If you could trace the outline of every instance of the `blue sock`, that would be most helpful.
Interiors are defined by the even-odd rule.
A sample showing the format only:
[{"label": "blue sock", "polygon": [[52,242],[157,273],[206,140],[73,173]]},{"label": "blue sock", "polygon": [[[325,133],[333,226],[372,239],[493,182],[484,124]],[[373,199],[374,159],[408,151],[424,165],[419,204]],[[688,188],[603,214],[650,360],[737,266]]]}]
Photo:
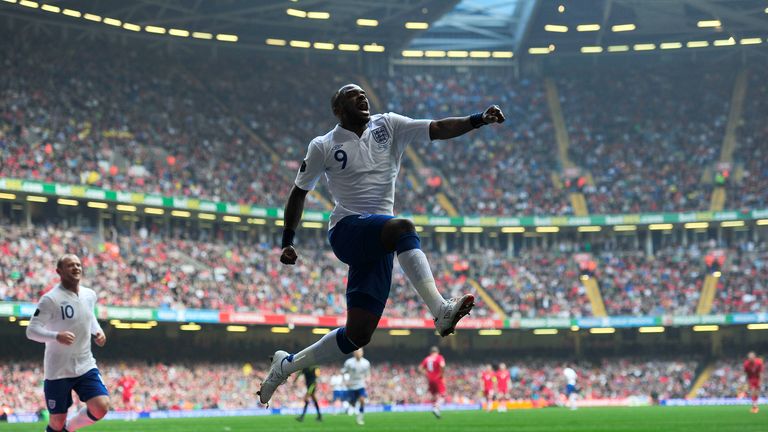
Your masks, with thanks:
[{"label": "blue sock", "polygon": [[401,235],[398,239],[396,246],[396,251],[398,255],[409,250],[416,249],[420,249],[420,238],[416,232],[411,231]]}]

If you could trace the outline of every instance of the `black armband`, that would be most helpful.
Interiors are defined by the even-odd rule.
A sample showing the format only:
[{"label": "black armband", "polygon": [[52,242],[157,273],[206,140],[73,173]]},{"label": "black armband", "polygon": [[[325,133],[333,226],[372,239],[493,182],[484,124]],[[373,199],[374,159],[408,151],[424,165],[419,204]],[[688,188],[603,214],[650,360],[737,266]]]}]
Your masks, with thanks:
[{"label": "black armband", "polygon": [[475,129],[483,126],[487,124],[483,119],[483,115],[482,111],[477,113],[473,114],[469,117],[471,125]]},{"label": "black armband", "polygon": [[283,231],[282,236],[282,248],[285,248],[289,246],[293,246],[294,244],[295,231],[289,228],[285,228]]}]

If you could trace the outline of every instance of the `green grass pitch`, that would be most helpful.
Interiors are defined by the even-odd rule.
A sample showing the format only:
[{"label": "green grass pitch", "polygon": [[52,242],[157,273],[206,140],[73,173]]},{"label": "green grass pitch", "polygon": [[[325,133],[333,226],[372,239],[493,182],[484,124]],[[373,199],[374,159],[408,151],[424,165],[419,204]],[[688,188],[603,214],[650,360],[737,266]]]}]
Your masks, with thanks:
[{"label": "green grass pitch", "polygon": [[[260,431],[301,432],[318,431],[328,432],[358,430],[363,431],[434,431],[438,432],[469,431],[490,432],[494,431],[533,432],[768,432],[768,406],[758,414],[750,414],[748,406],[730,407],[653,407],[623,408],[586,408],[575,411],[559,408],[486,413],[477,411],[463,412],[446,412],[441,420],[435,419],[431,413],[373,413],[365,416],[365,426],[358,426],[352,417],[345,415],[328,415],[321,424],[308,415],[303,424],[288,416],[246,417],[191,419],[139,420],[134,422],[118,421],[106,421],[84,429],[88,432],[111,431],[163,432],[245,432]],[[0,430],[11,432],[43,431],[46,427],[39,423],[0,425]]]}]

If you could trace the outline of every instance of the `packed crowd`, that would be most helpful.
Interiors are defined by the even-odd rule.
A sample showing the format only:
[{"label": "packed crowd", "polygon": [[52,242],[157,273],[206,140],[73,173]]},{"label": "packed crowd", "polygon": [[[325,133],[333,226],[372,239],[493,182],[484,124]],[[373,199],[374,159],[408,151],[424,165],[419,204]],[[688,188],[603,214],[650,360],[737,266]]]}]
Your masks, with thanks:
[{"label": "packed crowd", "polygon": [[467,115],[496,103],[504,110],[509,122],[475,131],[462,137],[446,141],[436,141],[412,147],[425,165],[425,177],[445,181],[436,181],[426,187],[435,192],[445,192],[460,214],[500,215],[571,214],[572,210],[565,189],[554,187],[551,174],[558,171],[553,128],[548,111],[543,87],[535,81],[524,80],[516,81],[506,74],[490,72],[481,76],[458,73],[454,70],[437,70],[429,73],[400,74],[397,80],[388,79],[380,85],[387,99],[386,109],[419,118],[440,118]]},{"label": "packed crowd", "polygon": [[737,140],[734,155],[735,164],[731,167],[729,178],[725,180],[727,188],[726,209],[763,209],[768,208],[768,194],[765,189],[768,182],[768,135],[768,126],[764,120],[768,111],[768,87],[762,74],[757,70],[752,70],[749,75],[746,97],[744,102],[743,119],[737,130]]},{"label": "packed crowd", "polygon": [[[165,237],[142,228],[132,235],[107,234],[114,240],[99,240],[96,235],[83,230],[67,230],[51,226],[31,228],[5,224],[0,242],[0,301],[35,301],[59,280],[54,268],[56,258],[66,251],[80,255],[85,267],[85,284],[96,288],[100,304],[114,306],[262,311],[283,314],[344,315],[346,308],[345,291],[347,271],[320,236],[313,237],[308,232],[299,245],[300,259],[296,266],[284,266],[279,261],[279,251],[270,243],[247,243]],[[576,260],[578,253],[564,244],[552,250],[524,249],[514,258],[491,248],[470,253],[426,251],[439,289],[446,297],[473,292],[477,298],[473,318],[499,318],[498,308],[488,306],[473,284],[477,282],[507,317],[515,318],[592,316],[592,307],[580,276],[584,273]],[[594,255],[595,267],[592,274],[598,282],[608,315],[685,315],[694,313],[707,269],[705,256],[712,248],[706,244],[662,248],[652,256],[639,252],[603,251]],[[768,300],[768,245],[746,242],[727,250],[711,313],[761,312]],[[385,314],[391,317],[432,318],[395,260],[391,293]]]},{"label": "packed crowd", "polygon": [[720,155],[734,80],[733,72],[707,71],[693,75],[686,68],[677,71],[655,68],[651,71],[635,67],[607,72],[596,72],[559,80],[558,85],[570,140],[569,154],[574,163],[591,174],[594,183],[584,189],[590,213],[628,213],[697,210],[707,210],[710,203],[710,188],[702,182],[705,169],[710,168]]},{"label": "packed crowd", "polygon": [[629,253],[604,252],[596,256],[598,264],[596,274],[608,315],[688,315],[694,312],[700,295],[706,269],[703,255],[706,251],[695,244],[688,247],[669,247],[661,249],[651,257],[641,252]]},{"label": "packed crowd", "polygon": [[[218,200],[267,206],[282,206],[298,167],[266,151],[252,130],[232,115],[231,108],[219,102],[205,83],[216,76],[210,69],[207,76],[199,77],[176,62],[124,47],[118,50],[96,43],[87,50],[81,45],[38,43],[20,36],[9,35],[0,46],[5,72],[0,81],[0,176],[89,185],[111,189]],[[309,208],[324,209],[322,204],[310,195]],[[50,61],[51,57],[67,61]],[[250,124],[258,129],[264,125]]]},{"label": "packed crowd", "polygon": [[[59,280],[54,267],[57,257],[66,252],[79,255],[85,267],[85,285],[96,288],[100,304],[115,306],[142,306],[166,308],[205,308],[225,310],[254,310],[283,314],[341,315],[345,312],[346,268],[321,241],[308,238],[299,244],[301,260],[294,266],[284,266],[279,261],[279,251],[271,244],[245,244],[183,240],[159,237],[142,228],[134,235],[119,235],[115,241],[98,241],[94,235],[78,230],[66,230],[54,227],[26,228],[4,225],[0,248],[0,301],[35,301]],[[396,263],[391,293],[385,314],[392,317],[430,318],[429,313]],[[467,281],[467,271],[456,254],[433,254],[429,255],[437,284],[445,296],[474,291]],[[493,316],[479,297],[473,315],[480,317]]]},{"label": "packed crowd", "polygon": [[712,313],[723,313],[742,312],[747,313],[764,312],[768,303],[768,250],[765,244],[757,244],[746,242],[738,247],[729,250],[713,303]]},{"label": "packed crowd", "polygon": [[[258,402],[254,394],[266,364],[208,363],[153,363],[130,361],[120,362],[100,361],[100,370],[111,397],[111,404],[114,410],[187,410],[212,408],[233,409],[256,407]],[[696,367],[696,361],[639,360],[623,358],[594,362],[584,361],[568,365],[577,370],[581,399],[624,398],[634,396],[665,399],[683,397],[692,384]],[[370,402],[377,404],[401,404],[428,403],[430,399],[426,381],[416,365],[373,361],[370,378],[366,386]],[[563,363],[552,360],[530,359],[518,360],[509,363],[510,381],[507,394],[496,394],[496,400],[545,400],[551,404],[558,403],[558,395],[564,391]],[[8,362],[0,365],[2,402],[16,412],[35,412],[44,407],[42,365],[37,362]],[[447,388],[446,401],[456,403],[479,403],[483,401],[480,373],[488,366],[475,363],[453,363],[449,360],[444,376]],[[293,407],[300,406],[305,390],[303,379],[295,375],[278,392],[273,406]],[[323,406],[333,405],[332,395],[335,385],[330,384],[334,375],[342,378],[339,366],[332,365],[319,368],[317,397]],[[715,396],[722,391],[711,389]]]},{"label": "packed crowd", "polygon": [[[743,366],[744,357],[730,358],[720,360],[716,363],[711,375],[704,385],[698,390],[697,397],[708,398],[716,397],[745,398],[750,397],[749,388]],[[762,386],[760,394],[765,397],[768,392],[768,381],[763,377],[762,382]]]}]

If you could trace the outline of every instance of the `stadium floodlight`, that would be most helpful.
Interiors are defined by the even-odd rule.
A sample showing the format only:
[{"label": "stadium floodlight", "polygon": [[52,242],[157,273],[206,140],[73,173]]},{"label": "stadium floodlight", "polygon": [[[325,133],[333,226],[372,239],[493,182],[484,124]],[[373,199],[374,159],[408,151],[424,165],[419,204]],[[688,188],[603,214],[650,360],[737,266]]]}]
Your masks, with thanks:
[{"label": "stadium floodlight", "polygon": [[338,44],[337,48],[341,51],[359,51],[361,47],[357,44],[341,43],[342,44]]},{"label": "stadium floodlight", "polygon": [[490,51],[470,51],[469,55],[471,59],[472,58],[490,58],[492,54],[491,53]]},{"label": "stadium floodlight", "polygon": [[64,9],[62,12],[64,15],[76,18],[80,18],[82,14],[81,13],[80,11],[69,9]]},{"label": "stadium floodlight", "polygon": [[580,50],[581,53],[599,53],[603,52],[603,47],[599,46],[582,46]]},{"label": "stadium floodlight", "polygon": [[660,44],[660,49],[664,50],[673,49],[678,49],[683,47],[682,43],[678,42],[664,42]]},{"label": "stadium floodlight", "polygon": [[171,213],[172,216],[176,217],[187,218],[191,217],[191,212],[183,210],[173,210]]},{"label": "stadium floodlight", "polygon": [[639,327],[638,331],[645,334],[650,333],[663,333],[666,329],[662,326],[650,326],[646,327]]},{"label": "stadium floodlight", "polygon": [[83,16],[84,19],[96,22],[100,22],[102,21],[102,17],[101,16],[89,13],[85,13]]},{"label": "stadium floodlight", "polygon": [[118,27],[122,26],[122,21],[113,18],[107,17],[103,18],[103,23],[107,25]]},{"label": "stadium floodlight", "polygon": [[506,234],[513,233],[524,233],[526,228],[522,227],[502,227],[501,230],[502,233],[508,233]]},{"label": "stadium floodlight", "polygon": [[242,333],[243,332],[247,332],[247,328],[246,326],[238,325],[229,325],[225,328],[227,332],[238,332]]},{"label": "stadium floodlight", "polygon": [[768,323],[753,323],[747,325],[747,329],[750,330],[768,330]]},{"label": "stadium floodlight", "polygon": [[306,228],[317,229],[321,229],[324,227],[323,223],[319,222],[313,222],[307,221],[302,223],[302,227]]},{"label": "stadium floodlight", "polygon": [[406,22],[405,25],[404,25],[406,29],[417,30],[425,30],[429,28],[429,23],[425,22]]},{"label": "stadium floodlight", "polygon": [[10,316],[9,318],[9,322],[16,322],[17,318],[14,316]]},{"label": "stadium floodlight", "polygon": [[32,202],[46,203],[48,200],[48,198],[43,196],[38,196],[30,195],[28,196],[27,197],[27,201]]},{"label": "stadium floodlight", "polygon": [[87,207],[91,208],[100,209],[106,209],[110,207],[107,203],[101,202],[90,201],[88,202],[87,203]]},{"label": "stadium floodlight", "polygon": [[686,47],[689,48],[701,48],[710,46],[708,41],[690,41],[686,43]]},{"label": "stadium floodlight", "polygon": [[248,218],[247,221],[248,224],[259,225],[265,225],[267,221],[265,220],[267,219],[259,218]]},{"label": "stadium floodlight", "polygon": [[56,200],[59,205],[70,206],[78,206],[79,204],[77,200],[64,198],[60,198]]},{"label": "stadium floodlight", "polygon": [[242,220],[243,219],[239,216],[225,215],[221,218],[224,222],[235,223],[240,223]]},{"label": "stadium floodlight", "polygon": [[645,51],[654,50],[656,47],[656,45],[651,43],[645,43],[643,44],[635,44],[632,48],[636,51]]},{"label": "stadium floodlight", "polygon": [[669,230],[673,229],[673,225],[670,223],[660,223],[656,224],[651,224],[648,226],[649,230]]},{"label": "stadium floodlight", "polygon": [[319,335],[323,335],[327,334],[332,330],[328,328],[313,328],[312,330],[312,334]]},{"label": "stadium floodlight", "polygon": [[19,323],[19,326],[23,327],[27,327],[29,324],[29,320],[21,320],[17,323]]},{"label": "stadium floodlight", "polygon": [[582,24],[577,26],[577,28],[576,28],[578,32],[584,32],[599,31],[601,27],[600,24]]},{"label": "stadium floodlight", "polygon": [[758,219],[756,222],[756,224],[760,226],[767,225],[768,225],[768,219]]},{"label": "stadium floodlight", "polygon": [[564,25],[545,24],[547,25],[544,26],[544,30],[548,32],[553,32],[564,33],[568,31],[568,27]]},{"label": "stadium floodlight", "polygon": [[283,334],[287,334],[291,331],[290,327],[276,326],[270,329],[271,333]]},{"label": "stadium floodlight", "polygon": [[336,47],[333,43],[323,42],[316,42],[312,44],[315,49],[324,50],[332,50]]},{"label": "stadium floodlight", "polygon": [[282,219],[278,219],[274,221],[275,226],[280,226],[280,227],[284,226],[284,221]]},{"label": "stadium floodlight", "polygon": [[15,194],[2,192],[1,194],[0,192],[0,199],[11,200],[17,199]]},{"label": "stadium floodlight", "polygon": [[137,211],[137,207],[133,205],[118,204],[115,208],[119,211],[128,212],[135,212]]},{"label": "stadium floodlight", "polygon": [[736,220],[734,221],[725,221],[721,222],[720,226],[726,228],[741,227],[745,226],[745,222],[740,220]]},{"label": "stadium floodlight", "polygon": [[719,330],[719,326],[717,325],[696,325],[692,328],[694,332],[715,332]]},{"label": "stadium floodlight", "polygon": [[31,8],[38,8],[39,6],[39,4],[37,2],[25,0],[20,0],[19,3],[22,7],[23,6]]},{"label": "stadium floodlight", "polygon": [[202,327],[200,325],[193,322],[191,322],[187,324],[180,325],[180,330],[185,331],[197,331],[201,330]]},{"label": "stadium floodlight", "polygon": [[124,23],[123,26],[124,29],[131,31],[137,32],[141,31],[141,27],[142,26],[131,23]]},{"label": "stadium floodlight", "polygon": [[326,20],[330,18],[330,12],[311,11],[307,13],[307,18],[312,19]]},{"label": "stadium floodlight", "polygon": [[16,0],[2,0],[9,3],[14,3],[14,4],[18,1]]},{"label": "stadium floodlight", "polygon": [[611,28],[613,32],[621,32],[632,31],[636,30],[636,25],[634,24],[620,24],[616,25],[613,25],[612,28]]},{"label": "stadium floodlight", "polygon": [[493,51],[492,56],[494,58],[513,58],[514,54],[512,51]]},{"label": "stadium floodlight", "polygon": [[740,40],[740,44],[742,45],[746,45],[759,44],[762,42],[762,38],[744,38]]},{"label": "stadium floodlight", "polygon": [[539,233],[556,233],[560,231],[560,227],[554,226],[539,226],[541,227],[536,227],[535,231]]},{"label": "stadium floodlight", "polygon": [[390,336],[409,336],[411,333],[411,331],[407,329],[392,329],[388,332]]},{"label": "stadium floodlight", "polygon": [[422,226],[415,226],[416,233],[417,232],[422,232],[424,231],[424,227]]},{"label": "stadium floodlight", "polygon": [[736,44],[735,38],[731,37],[728,39],[715,40],[713,43],[714,46],[731,46]]},{"label": "stadium floodlight", "polygon": [[202,32],[193,32],[192,35],[193,38],[208,40],[209,40],[213,39],[213,35],[212,33]]},{"label": "stadium floodlight", "polygon": [[502,330],[500,329],[481,329],[478,331],[478,335],[483,336],[498,336],[502,335]]},{"label": "stadium floodlight", "polygon": [[371,44],[368,44],[363,46],[363,51],[368,52],[372,52],[381,53],[385,51],[385,47],[384,46],[375,43]]},{"label": "stadium floodlight", "polygon": [[198,216],[199,219],[206,220],[216,220],[216,216],[215,214],[207,213],[199,213]]},{"label": "stadium floodlight", "polygon": [[616,332],[616,329],[612,327],[598,327],[594,328],[590,328],[589,331],[592,334],[612,334]]},{"label": "stadium floodlight", "polygon": [[144,208],[144,214],[159,215],[163,215],[165,212],[165,210],[161,208],[148,207]]},{"label": "stadium floodlight", "polygon": [[434,229],[435,232],[440,233],[454,233],[458,231],[458,228],[453,226],[436,226]]},{"label": "stadium floodlight", "polygon": [[379,25],[379,21],[375,19],[369,19],[361,18],[356,20],[356,24],[359,26],[370,27],[375,27]]},{"label": "stadium floodlight", "polygon": [[291,40],[289,43],[290,46],[296,48],[310,48],[311,44],[309,41],[297,40]]},{"label": "stadium floodlight", "polygon": [[144,30],[147,32],[157,34],[164,34],[166,33],[166,29],[162,27],[147,25],[149,26],[145,26]]},{"label": "stadium floodlight", "polygon": [[709,227],[709,223],[707,222],[688,222],[690,223],[685,223],[684,226],[687,229],[704,229]]},{"label": "stadium floodlight", "polygon": [[446,52],[441,50],[428,50],[424,52],[424,57],[436,58],[446,57]]},{"label": "stadium floodlight", "polygon": [[148,322],[146,323],[130,323],[130,329],[149,330],[155,327],[156,326]]},{"label": "stadium floodlight", "polygon": [[237,42],[238,40],[239,39],[237,35],[229,34],[217,34],[216,36],[216,40],[227,42]]},{"label": "stadium floodlight", "polygon": [[47,4],[43,4],[40,9],[50,12],[54,13],[58,13],[62,10],[57,6]]},{"label": "stadium floodlight", "polygon": [[180,29],[171,28],[168,33],[173,36],[180,37],[188,37],[190,36],[190,32],[186,30]]},{"label": "stadium floodlight", "polygon": [[547,328],[543,329],[534,329],[533,332],[534,335],[554,335],[558,334],[558,329],[552,329]]},{"label": "stadium floodlight", "polygon": [[608,47],[608,52],[624,52],[629,51],[629,46],[627,45],[614,45]]},{"label": "stadium floodlight", "polygon": [[570,328],[570,329],[572,332],[576,332],[580,330],[580,327],[576,325],[572,325]]},{"label": "stadium floodlight", "polygon": [[578,232],[600,232],[603,228],[599,226],[579,226],[577,229]]},{"label": "stadium floodlight", "polygon": [[547,47],[530,47],[528,50],[529,54],[539,55],[543,55],[550,54],[551,50]]},{"label": "stadium floodlight", "polygon": [[460,231],[463,233],[481,233],[485,230],[484,229],[483,227],[461,227]]},{"label": "stadium floodlight", "polygon": [[721,21],[717,20],[700,20],[696,25],[700,28],[712,28],[721,27],[722,25]]},{"label": "stadium floodlight", "polygon": [[307,12],[302,10],[291,8],[286,9],[286,15],[302,18],[306,18],[307,16]]},{"label": "stadium floodlight", "polygon": [[283,39],[281,39],[269,38],[265,40],[265,44],[272,46],[285,46],[287,45],[287,41]]},{"label": "stadium floodlight", "polygon": [[467,51],[455,50],[451,50],[447,52],[447,56],[450,58],[464,58],[469,57],[469,52]]}]

